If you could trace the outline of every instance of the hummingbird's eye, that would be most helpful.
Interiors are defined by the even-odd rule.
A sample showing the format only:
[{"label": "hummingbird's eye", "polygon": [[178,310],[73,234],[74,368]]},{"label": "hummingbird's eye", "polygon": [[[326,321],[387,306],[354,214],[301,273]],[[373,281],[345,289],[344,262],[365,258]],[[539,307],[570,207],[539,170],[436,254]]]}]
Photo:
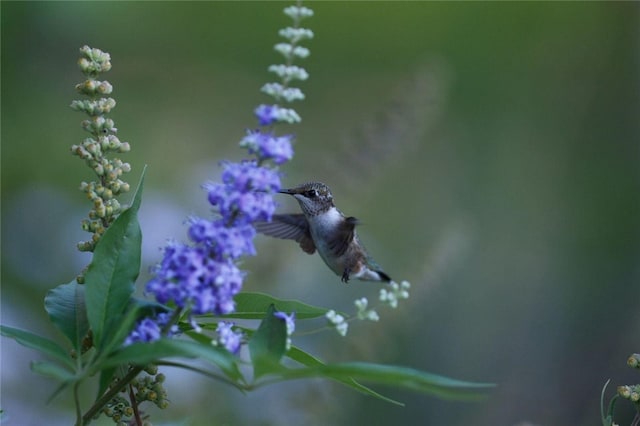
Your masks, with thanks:
[{"label": "hummingbird's eye", "polygon": [[316,190],[310,190],[306,192],[306,196],[309,198],[316,198],[318,194]]}]

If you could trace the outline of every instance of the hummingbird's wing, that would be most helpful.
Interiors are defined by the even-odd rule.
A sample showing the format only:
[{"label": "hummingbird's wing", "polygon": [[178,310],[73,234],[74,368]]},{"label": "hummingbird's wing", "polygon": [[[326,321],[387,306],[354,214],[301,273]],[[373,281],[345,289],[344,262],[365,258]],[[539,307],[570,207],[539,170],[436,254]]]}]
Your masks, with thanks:
[{"label": "hummingbird's wing", "polygon": [[294,240],[299,243],[303,251],[309,254],[314,254],[316,247],[310,234],[309,225],[304,214],[277,214],[272,216],[272,222],[258,222],[254,223],[255,229],[260,233],[277,238]]},{"label": "hummingbird's wing", "polygon": [[333,254],[339,257],[345,253],[354,238],[355,232],[354,233],[355,227],[359,222],[355,217],[348,217],[340,223],[336,232],[327,239],[327,245]]}]

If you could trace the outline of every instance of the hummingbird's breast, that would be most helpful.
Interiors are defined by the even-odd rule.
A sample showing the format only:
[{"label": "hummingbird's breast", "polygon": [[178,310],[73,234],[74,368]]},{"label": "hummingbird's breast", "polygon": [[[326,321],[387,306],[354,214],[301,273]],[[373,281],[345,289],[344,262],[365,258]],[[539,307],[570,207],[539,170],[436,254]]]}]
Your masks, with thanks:
[{"label": "hummingbird's breast", "polygon": [[317,251],[327,266],[338,275],[342,275],[345,270],[348,269],[356,273],[360,271],[361,265],[359,252],[356,248],[357,242],[351,242],[343,254],[336,254],[326,239],[313,237],[313,231],[312,236],[316,245]]},{"label": "hummingbird's breast", "polygon": [[347,268],[355,274],[359,273],[363,265],[364,254],[354,231],[351,239],[347,240],[340,233],[341,224],[346,220],[343,214],[334,207],[325,212],[309,219],[311,235],[319,254],[328,267],[334,271],[337,275],[342,275]]}]

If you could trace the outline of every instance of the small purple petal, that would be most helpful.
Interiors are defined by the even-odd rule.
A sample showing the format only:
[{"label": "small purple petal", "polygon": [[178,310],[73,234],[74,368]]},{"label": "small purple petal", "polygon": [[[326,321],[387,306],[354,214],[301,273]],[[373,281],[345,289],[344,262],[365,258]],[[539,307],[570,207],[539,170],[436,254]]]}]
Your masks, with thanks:
[{"label": "small purple petal", "polygon": [[229,322],[219,322],[216,331],[218,335],[218,342],[230,352],[236,354],[239,350],[241,345],[243,334],[232,331],[234,324]]},{"label": "small purple petal", "polygon": [[259,121],[259,125],[263,126],[267,126],[273,124],[277,120],[279,107],[276,105],[268,105],[262,104],[255,109],[254,112]]},{"label": "small purple petal", "polygon": [[161,328],[156,322],[149,318],[144,318],[132,331],[126,339],[123,346],[127,346],[139,342],[151,342],[159,340],[161,337]]},{"label": "small purple petal", "polygon": [[295,330],[295,312],[293,312],[289,315],[288,315],[284,312],[275,312],[274,315],[276,317],[284,320],[286,324],[287,331],[287,335],[290,337]]}]

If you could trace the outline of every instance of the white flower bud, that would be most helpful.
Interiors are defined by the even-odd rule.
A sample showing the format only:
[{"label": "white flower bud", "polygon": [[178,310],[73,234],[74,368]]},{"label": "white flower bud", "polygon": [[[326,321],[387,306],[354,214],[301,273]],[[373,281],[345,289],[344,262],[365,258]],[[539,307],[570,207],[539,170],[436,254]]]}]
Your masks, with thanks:
[{"label": "white flower bud", "polygon": [[295,43],[301,40],[308,39],[313,39],[313,33],[311,30],[303,28],[298,28],[288,27],[283,29],[279,30],[279,35],[289,40],[290,42]]},{"label": "white flower bud", "polygon": [[289,66],[281,64],[279,65],[273,65],[269,66],[268,70],[276,74],[285,81],[289,81],[294,79],[301,80],[306,80],[309,76],[307,72],[304,68],[296,66]]},{"label": "white flower bud", "polygon": [[295,21],[305,18],[312,17],[313,15],[313,10],[303,6],[297,6],[293,5],[285,8],[284,11],[285,14]]}]

